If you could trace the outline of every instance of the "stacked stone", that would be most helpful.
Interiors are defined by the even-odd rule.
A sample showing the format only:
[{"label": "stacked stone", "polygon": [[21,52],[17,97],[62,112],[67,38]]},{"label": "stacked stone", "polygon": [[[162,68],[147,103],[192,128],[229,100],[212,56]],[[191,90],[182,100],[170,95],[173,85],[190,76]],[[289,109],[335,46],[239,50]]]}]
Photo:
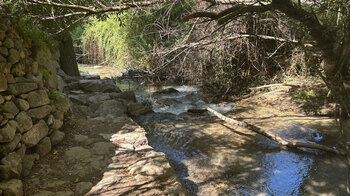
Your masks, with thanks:
[{"label": "stacked stone", "polygon": [[[49,95],[49,91],[58,90],[58,82],[56,73],[59,67],[57,62],[58,56],[51,54],[50,50],[46,49],[34,49],[23,43],[23,41],[13,28],[11,28],[8,21],[0,21],[0,194],[9,195],[22,195],[22,182],[18,179],[22,175],[28,175],[33,165],[34,161],[50,152],[52,146],[57,144],[64,138],[64,133],[58,130],[63,126],[64,114],[70,110],[68,99],[62,95],[57,96],[54,100],[50,100]],[[40,70],[45,70],[48,76],[44,77]]]}]

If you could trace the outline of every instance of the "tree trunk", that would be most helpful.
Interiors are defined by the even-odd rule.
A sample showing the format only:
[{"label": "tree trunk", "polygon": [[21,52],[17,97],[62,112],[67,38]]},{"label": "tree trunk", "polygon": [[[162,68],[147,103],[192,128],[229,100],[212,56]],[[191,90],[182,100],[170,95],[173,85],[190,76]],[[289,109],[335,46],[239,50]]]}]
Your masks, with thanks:
[{"label": "tree trunk", "polygon": [[69,32],[67,32],[62,35],[61,35],[59,39],[60,41],[59,52],[60,50],[60,64],[61,68],[67,75],[74,76],[80,76],[79,70],[78,69],[78,65],[76,59],[76,57],[73,46],[73,41],[71,36]]}]

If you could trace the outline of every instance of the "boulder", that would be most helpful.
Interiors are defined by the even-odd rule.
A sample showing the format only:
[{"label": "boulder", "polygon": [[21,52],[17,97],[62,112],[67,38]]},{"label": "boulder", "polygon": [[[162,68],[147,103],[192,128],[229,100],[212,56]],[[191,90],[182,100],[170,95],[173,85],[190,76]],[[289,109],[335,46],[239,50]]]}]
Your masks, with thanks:
[{"label": "boulder", "polygon": [[22,134],[17,134],[13,137],[15,138],[10,142],[5,144],[0,144],[0,157],[2,157],[15,150],[20,141],[22,136],[20,135]]},{"label": "boulder", "polygon": [[11,178],[12,177],[14,177],[14,175],[12,175],[12,172],[10,167],[6,165],[0,165],[0,179],[3,180],[7,180]]},{"label": "boulder", "polygon": [[11,153],[10,153],[4,158],[0,160],[1,165],[4,165],[9,166],[10,169],[13,174],[17,177],[19,177],[21,175],[22,167],[22,161],[21,156],[16,153],[17,152],[13,152]]},{"label": "boulder", "polygon": [[58,130],[54,130],[50,136],[51,143],[52,145],[56,145],[58,144],[64,139],[65,133]]},{"label": "boulder", "polygon": [[125,106],[120,102],[116,100],[107,100],[100,104],[94,104],[90,106],[90,110],[93,112],[94,116],[101,116],[111,114],[109,115],[118,116],[124,116],[124,113],[126,110]]},{"label": "boulder", "polygon": [[122,91],[124,92],[116,93],[110,93],[110,96],[113,98],[117,98],[124,99],[130,101],[136,102],[136,97],[134,91]]},{"label": "boulder", "polygon": [[23,143],[27,145],[28,147],[32,147],[38,144],[39,141],[46,136],[47,136],[49,128],[48,127],[45,122],[46,121],[40,120],[39,122],[32,127],[32,129],[25,133],[22,138]]},{"label": "boulder", "polygon": [[3,63],[7,62],[6,58],[0,54],[0,62]]},{"label": "boulder", "polygon": [[32,168],[34,164],[35,160],[39,160],[39,155],[37,154],[27,154],[29,155],[25,155],[22,162],[22,174],[23,176],[27,176],[29,175]]},{"label": "boulder", "polygon": [[0,129],[0,143],[6,143],[11,142],[14,138],[16,131],[17,123],[14,121],[12,120],[8,122],[4,127]]},{"label": "boulder", "polygon": [[46,120],[47,125],[50,126],[53,124],[54,120],[54,116],[50,114]]},{"label": "boulder", "polygon": [[42,119],[46,117],[52,110],[52,107],[49,105],[45,105],[37,108],[29,109],[28,112],[27,112],[30,117],[37,119]]},{"label": "boulder", "polygon": [[129,103],[127,107],[128,113],[129,115],[133,116],[137,116],[148,113],[153,112],[152,108],[149,107],[139,103],[130,103],[130,105]]},{"label": "boulder", "polygon": [[25,100],[23,99],[18,99],[20,98],[16,99],[15,98],[15,103],[20,110],[23,111],[27,111],[30,107],[29,103]]},{"label": "boulder", "polygon": [[9,51],[8,60],[9,63],[14,64],[18,62],[19,62],[20,58],[19,52],[15,49],[11,48]]},{"label": "boulder", "polygon": [[99,93],[95,95],[93,95],[88,97],[88,101],[91,103],[96,103],[111,99],[110,95],[107,93]]},{"label": "boulder", "polygon": [[13,76],[17,76],[21,77],[25,75],[26,73],[26,68],[24,64],[20,63],[17,63],[12,66],[13,67],[11,71],[11,74],[15,75]]},{"label": "boulder", "polygon": [[38,85],[35,83],[16,83],[14,84],[10,84],[8,85],[8,89],[9,93],[10,93],[16,96],[18,95],[27,93],[34,90],[38,88]]},{"label": "boulder", "polygon": [[0,73],[0,92],[6,91],[8,87],[7,83],[7,79],[5,75],[2,73]]},{"label": "boulder", "polygon": [[33,91],[29,93],[28,94],[28,99],[27,99],[29,104],[32,108],[41,106],[46,105],[50,103],[50,100],[48,95],[46,91],[44,90],[40,90],[38,91]]},{"label": "boulder", "polygon": [[45,156],[47,154],[51,151],[51,142],[49,137],[46,137],[40,141],[36,147],[36,154],[37,152],[40,156],[41,157]]},{"label": "boulder", "polygon": [[15,80],[13,75],[12,74],[8,74],[6,75],[7,81],[10,85],[11,84],[15,83]]},{"label": "boulder", "polygon": [[17,123],[17,127],[21,133],[23,133],[31,129],[33,125],[33,124],[32,120],[30,116],[28,116],[26,112],[23,111],[21,112],[17,115],[15,119],[16,119]]},{"label": "boulder", "polygon": [[38,64],[35,60],[32,64],[32,70],[31,70],[34,75],[37,75],[38,73]]},{"label": "boulder", "polygon": [[4,56],[8,56],[9,53],[7,48],[5,47],[0,47],[0,54]]},{"label": "boulder", "polygon": [[63,121],[56,119],[55,118],[53,122],[52,129],[53,129],[57,130],[61,128],[63,124]]},{"label": "boulder", "polygon": [[60,94],[57,100],[56,99],[54,104],[58,110],[59,110],[65,113],[69,111],[71,109],[70,105],[69,100],[64,94]]},{"label": "boulder", "polygon": [[10,179],[12,180],[1,182],[0,183],[0,190],[2,190],[2,195],[7,196],[22,196],[23,194],[23,184],[21,180],[15,179]]},{"label": "boulder", "polygon": [[5,100],[3,96],[1,94],[0,96],[0,104],[3,104]]},{"label": "boulder", "polygon": [[19,110],[15,104],[11,101],[6,101],[8,102],[4,102],[6,103],[0,106],[0,111],[13,114],[14,115],[18,114]]},{"label": "boulder", "polygon": [[4,46],[7,48],[13,48],[14,47],[14,43],[12,39],[8,37],[4,40],[3,45]]},{"label": "boulder", "polygon": [[1,57],[2,57],[0,54],[0,71],[1,69],[4,74],[9,74],[11,70],[12,64],[5,62],[1,62]]}]

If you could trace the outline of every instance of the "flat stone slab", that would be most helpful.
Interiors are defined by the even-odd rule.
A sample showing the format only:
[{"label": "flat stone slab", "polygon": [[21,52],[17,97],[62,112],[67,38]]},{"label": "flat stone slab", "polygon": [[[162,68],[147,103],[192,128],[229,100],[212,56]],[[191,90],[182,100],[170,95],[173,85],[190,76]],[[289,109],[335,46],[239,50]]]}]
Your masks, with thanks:
[{"label": "flat stone slab", "polygon": [[[118,147],[116,149],[116,155],[112,158],[113,162],[109,164],[108,169],[103,175],[102,180],[97,183],[87,194],[88,195],[148,195],[188,195],[187,192],[178,180],[174,169],[170,165],[164,153],[154,151],[154,149],[148,145],[147,139],[145,135],[146,131],[131,120],[127,124],[122,127],[120,131],[112,136],[111,142]],[[101,142],[102,144],[106,142]]]}]

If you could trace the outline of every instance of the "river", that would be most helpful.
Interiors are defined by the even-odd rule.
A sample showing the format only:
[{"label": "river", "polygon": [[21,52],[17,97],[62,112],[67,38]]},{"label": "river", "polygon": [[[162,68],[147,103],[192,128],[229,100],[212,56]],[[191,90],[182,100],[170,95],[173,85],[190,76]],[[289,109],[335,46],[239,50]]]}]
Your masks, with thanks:
[{"label": "river", "polygon": [[[305,116],[298,114],[282,113],[271,108],[264,108],[256,107],[240,108],[234,103],[208,104],[199,97],[200,88],[191,86],[164,86],[159,88],[133,85],[133,84],[119,85],[122,89],[130,88],[135,91],[139,102],[146,102],[151,105],[155,113],[143,115],[134,119],[147,130],[150,145],[158,151],[164,152],[174,168],[180,180],[192,195],[273,195],[277,196],[292,195],[346,195],[346,176],[347,166],[345,158],[315,150],[303,149],[294,151],[283,149],[268,139],[244,129],[232,126],[212,116],[208,112],[200,113],[188,113],[187,109],[203,109],[208,106],[224,114],[244,119],[260,127],[267,129],[284,138],[314,143],[319,143],[338,148],[342,145],[333,137],[329,136],[326,132],[336,129],[333,118]],[[154,94],[158,89],[175,88],[178,92],[167,94]]]}]

